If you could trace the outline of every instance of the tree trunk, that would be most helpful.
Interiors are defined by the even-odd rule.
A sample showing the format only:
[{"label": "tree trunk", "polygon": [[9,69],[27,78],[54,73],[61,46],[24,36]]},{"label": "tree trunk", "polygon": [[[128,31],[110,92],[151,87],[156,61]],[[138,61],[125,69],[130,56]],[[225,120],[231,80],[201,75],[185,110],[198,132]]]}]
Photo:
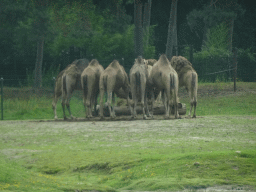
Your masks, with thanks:
[{"label": "tree trunk", "polygon": [[142,2],[141,4],[140,0],[136,0],[134,1],[135,7],[135,15],[134,19],[135,27],[135,57],[142,56],[143,56],[143,35],[142,18]]},{"label": "tree trunk", "polygon": [[[130,116],[131,114],[131,113],[130,109],[126,106],[116,106],[114,109],[116,117],[117,116]],[[160,105],[161,106],[155,106],[154,109],[153,107],[154,115],[163,115],[165,114],[165,110],[164,106]],[[178,109],[179,115],[186,115],[186,105],[183,103],[178,103]],[[109,117],[109,111],[108,107],[104,106],[103,111],[103,113],[105,117]],[[137,114],[143,114],[142,108],[141,106],[137,106],[136,110],[137,112]],[[170,113],[170,114],[174,115],[174,108],[171,108]],[[97,105],[96,109],[99,109],[100,107],[101,106]],[[151,106],[149,106],[149,109],[151,109]]]},{"label": "tree trunk", "polygon": [[143,24],[143,28],[145,40],[145,47],[147,47],[149,42],[149,29],[150,25],[151,9],[151,0],[148,0],[148,3],[145,3],[144,8],[144,13]]},{"label": "tree trunk", "polygon": [[172,26],[174,26],[173,41],[173,45],[175,49],[175,53],[177,57],[178,55],[178,48],[177,33],[177,2],[175,5],[175,16],[176,14],[174,21],[174,25]]},{"label": "tree trunk", "polygon": [[39,38],[37,42],[37,52],[35,68],[35,73],[34,88],[36,89],[40,89],[42,85],[42,68],[43,54],[44,38],[43,36]]},{"label": "tree trunk", "polygon": [[166,55],[169,60],[171,60],[172,56],[172,53],[174,41],[173,37],[174,37],[175,26],[174,26],[176,22],[177,16],[177,5],[176,7],[178,0],[172,0],[172,2],[170,14],[169,25],[168,30],[168,34],[166,48]]}]

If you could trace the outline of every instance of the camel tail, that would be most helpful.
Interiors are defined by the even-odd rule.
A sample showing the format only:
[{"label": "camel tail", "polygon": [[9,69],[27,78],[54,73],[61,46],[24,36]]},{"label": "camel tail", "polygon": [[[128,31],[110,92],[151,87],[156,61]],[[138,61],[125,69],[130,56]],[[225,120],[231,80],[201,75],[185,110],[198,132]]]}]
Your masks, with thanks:
[{"label": "camel tail", "polygon": [[191,87],[191,91],[194,98],[196,101],[197,93],[197,74],[193,72],[192,74]]},{"label": "camel tail", "polygon": [[175,89],[175,80],[174,75],[170,74],[170,90]]},{"label": "camel tail", "polygon": [[82,85],[84,94],[85,93],[87,92],[87,76],[86,74],[83,78]]},{"label": "camel tail", "polygon": [[103,86],[105,91],[107,91],[107,82],[108,76],[104,76],[103,79]]},{"label": "camel tail", "polygon": [[138,72],[135,73],[136,87],[136,93],[140,93],[141,91],[141,84],[140,73]]},{"label": "camel tail", "polygon": [[194,89],[196,85],[196,77],[195,73],[192,73],[192,76],[191,87]]}]

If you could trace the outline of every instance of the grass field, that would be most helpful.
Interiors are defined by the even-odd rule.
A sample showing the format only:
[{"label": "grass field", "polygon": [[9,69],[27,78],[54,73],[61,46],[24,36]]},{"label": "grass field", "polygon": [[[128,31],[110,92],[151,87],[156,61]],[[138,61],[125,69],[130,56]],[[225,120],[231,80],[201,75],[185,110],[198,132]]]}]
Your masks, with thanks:
[{"label": "grass field", "polygon": [[[42,121],[34,120],[23,121],[19,120],[0,121],[0,191],[118,191],[160,191],[200,191],[245,190],[256,191],[256,102],[255,97],[256,83],[238,83],[238,92],[234,94],[232,90],[232,84],[225,83],[217,84],[200,84],[199,90],[197,118],[192,119],[165,120],[155,117],[159,120],[114,121],[97,121],[69,122],[48,120],[54,118],[51,108],[51,100],[34,98],[29,100],[19,99],[15,102],[20,104],[15,113],[10,110],[11,102],[9,104],[10,117],[17,117],[27,119],[46,119]],[[181,102],[185,102],[189,99],[181,94]],[[46,100],[50,106],[47,106],[44,100]],[[39,112],[44,107],[45,111]],[[19,110],[24,110],[21,114]],[[84,117],[84,113],[79,116]]]}]

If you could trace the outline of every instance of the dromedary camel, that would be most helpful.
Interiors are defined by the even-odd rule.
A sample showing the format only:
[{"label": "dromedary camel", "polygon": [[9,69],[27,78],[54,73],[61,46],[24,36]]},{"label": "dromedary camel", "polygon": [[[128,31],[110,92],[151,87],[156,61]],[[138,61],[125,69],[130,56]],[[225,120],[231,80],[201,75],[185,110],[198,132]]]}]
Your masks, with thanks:
[{"label": "dromedary camel", "polygon": [[65,70],[65,69],[61,71],[58,75],[55,81],[54,96],[53,103],[52,101],[52,106],[54,113],[54,118],[57,119],[58,117],[57,118],[56,105],[57,103],[62,94],[62,76]]},{"label": "dromedary camel", "polygon": [[104,69],[95,58],[89,64],[87,68],[85,68],[81,75],[81,82],[83,93],[83,102],[86,109],[87,107],[87,118],[89,118],[93,117],[92,114],[92,106],[96,106],[97,102],[97,98],[99,93],[99,81],[101,73],[105,70]]},{"label": "dromedary camel", "polygon": [[122,88],[124,92],[127,99],[127,102],[129,106],[130,110],[131,110],[130,104],[129,101],[129,96],[130,86],[127,74],[124,69],[123,66],[121,66],[117,60],[114,60],[102,73],[100,77],[100,81],[99,85],[100,91],[100,118],[103,119],[103,103],[104,93],[107,92],[107,107],[108,105],[110,115],[112,119],[115,118],[114,105],[115,105],[112,100],[114,100],[114,93],[115,93],[121,88]]},{"label": "dromedary camel", "polygon": [[80,90],[82,89],[81,82],[81,75],[84,69],[88,66],[89,62],[87,59],[80,59],[75,61],[67,68],[66,68],[62,76],[62,106],[64,119],[67,119],[65,112],[65,106],[66,106],[72,119],[74,118],[71,113],[70,108],[70,104],[69,104],[72,93],[75,90]]},{"label": "dromedary camel", "polygon": [[179,85],[180,87],[184,86],[186,89],[189,95],[190,99],[190,111],[188,116],[191,117],[191,113],[194,106],[194,112],[193,117],[196,118],[196,114],[197,98],[198,80],[198,76],[196,72],[193,68],[191,63],[184,57],[180,56],[173,56],[171,60],[171,64],[178,74],[179,78]]},{"label": "dromedary camel", "polygon": [[[137,114],[136,109],[138,101],[141,101],[143,112],[143,119],[147,119],[147,115],[150,116],[149,115],[149,113],[147,101],[147,88],[148,74],[148,70],[144,59],[141,58],[143,57],[139,57],[136,59],[134,64],[130,70],[130,82],[132,97],[133,103],[132,107],[133,109],[131,114],[132,116],[132,118],[136,118]],[[147,114],[145,113],[145,109],[146,107]]]},{"label": "dromedary camel", "polygon": [[145,58],[145,64],[151,66],[153,66],[157,61],[158,60],[152,59],[148,59],[146,60]]},{"label": "dromedary camel", "polygon": [[[175,118],[179,118],[178,109],[178,85],[179,81],[178,80],[178,76],[176,72],[172,67],[168,59],[165,54],[162,54],[157,62],[153,66],[152,70],[149,76],[149,83],[151,87],[151,90],[155,89],[162,92],[163,96],[163,103],[165,107],[166,111],[165,117],[169,119],[170,109],[170,100],[172,101],[171,104],[175,105],[174,106],[174,110]],[[152,114],[153,112],[154,95],[153,91],[152,90],[152,98],[153,98],[152,105]]]}]

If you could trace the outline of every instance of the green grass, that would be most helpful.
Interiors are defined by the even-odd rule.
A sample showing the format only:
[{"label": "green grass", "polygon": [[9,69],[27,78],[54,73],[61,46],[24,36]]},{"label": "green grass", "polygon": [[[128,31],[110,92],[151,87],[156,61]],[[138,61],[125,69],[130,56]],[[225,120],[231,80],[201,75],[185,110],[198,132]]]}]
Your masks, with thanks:
[{"label": "green grass", "polygon": [[235,187],[249,186],[256,189],[256,165],[255,128],[256,120],[255,116],[210,116],[202,118],[194,119],[170,120],[135,121],[123,122],[80,122],[42,122],[20,121],[5,121],[0,123],[1,138],[0,150],[2,154],[0,161],[0,190],[19,191],[64,191],[87,190],[112,191],[133,190],[174,190],[189,189],[193,190],[216,186],[229,185]]},{"label": "green grass", "polygon": [[[226,91],[232,91],[232,83],[199,84],[199,89],[207,91],[199,95],[197,113],[200,118],[194,119],[135,121],[97,121],[77,122],[51,121],[47,122],[31,121],[0,121],[0,191],[84,191],[88,190],[109,191],[137,190],[146,191],[167,190],[171,191],[187,189],[193,191],[213,186],[230,186],[235,189],[249,187],[249,189],[256,189],[256,137],[255,133],[256,117],[255,108],[256,104],[255,95],[256,84],[238,82],[238,93],[232,94],[221,94]],[[32,96],[5,99],[5,119],[53,119],[53,113],[51,107],[51,98],[46,96],[36,97]],[[82,99],[78,96],[71,99],[71,110],[76,117],[84,117],[84,109]],[[180,100],[186,103],[189,110],[188,99],[186,93]],[[58,114],[61,119],[62,111],[59,101],[58,106]]]},{"label": "green grass", "polygon": [[[237,93],[232,94],[233,87],[233,83],[221,83],[199,83],[199,91],[198,100],[197,115],[201,116],[210,115],[256,115],[256,102],[255,98],[256,83],[251,83],[237,82]],[[16,97],[9,98],[6,95],[4,102],[4,120],[15,120],[38,119],[51,119],[54,117],[51,105],[52,101],[52,97],[46,96],[38,97],[34,95],[30,95],[30,93],[25,91],[26,92],[19,92]],[[77,92],[70,102],[71,109],[73,116],[82,118],[85,117],[85,111],[82,99],[81,92]],[[189,100],[187,93],[183,91],[184,93],[180,100],[182,103],[186,103],[187,107],[187,112],[190,108]],[[57,113],[59,118],[63,118],[63,114],[61,105],[59,100],[57,107]],[[250,90],[254,90],[254,93],[250,92]],[[227,96],[226,92],[230,92]],[[69,112],[66,110],[67,116]],[[205,92],[201,93],[201,90]]]}]

